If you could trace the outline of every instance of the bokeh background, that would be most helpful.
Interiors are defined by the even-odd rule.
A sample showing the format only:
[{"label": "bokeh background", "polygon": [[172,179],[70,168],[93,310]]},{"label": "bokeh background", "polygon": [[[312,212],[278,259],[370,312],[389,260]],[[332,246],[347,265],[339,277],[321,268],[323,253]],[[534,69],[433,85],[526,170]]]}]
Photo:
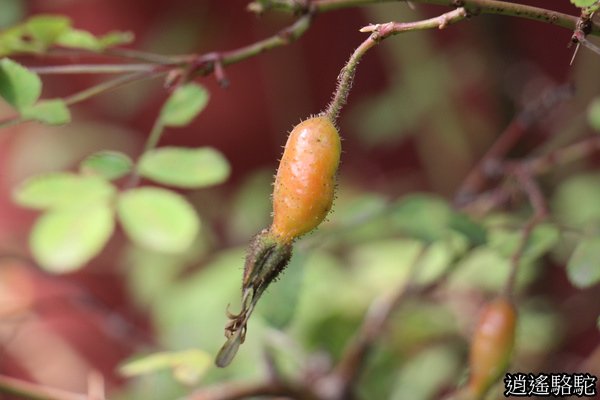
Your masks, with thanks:
[{"label": "bokeh background", "polygon": [[[101,372],[112,399],[171,399],[212,382],[256,379],[265,373],[256,367],[264,341],[282,349],[285,367],[295,372],[302,358],[319,351],[336,359],[358,325],[369,303],[380,293],[395,288],[417,248],[416,242],[397,238],[382,228],[382,221],[355,229],[352,221],[375,214],[387,203],[409,193],[427,191],[451,200],[463,178],[516,114],[550,88],[572,81],[577,90],[572,99],[543,116],[510,153],[513,158],[560,146],[592,133],[585,120],[585,108],[600,91],[600,57],[583,48],[570,66],[573,49],[568,47],[571,32],[548,24],[497,16],[480,16],[440,31],[413,32],[388,39],[368,54],[359,66],[350,99],[339,120],[344,149],[336,207],[322,231],[303,240],[291,266],[251,324],[248,339],[232,367],[222,372],[211,366],[206,370],[156,371],[140,377],[124,378],[117,367],[129,357],[160,351],[198,349],[212,356],[221,344],[227,303],[236,304],[246,242],[269,222],[271,180],[287,133],[298,121],[325,108],[334,89],[336,77],[352,51],[366,36],[357,30],[368,23],[417,20],[447,11],[443,8],[397,2],[318,15],[309,31],[298,41],[226,68],[231,85],[223,90],[212,77],[197,79],[212,93],[208,108],[188,127],[168,130],[160,145],[214,146],[231,162],[232,176],[224,186],[185,192],[200,214],[204,227],[195,247],[186,254],[174,257],[132,247],[119,232],[100,256],[79,272],[60,276],[47,274],[27,261],[27,234],[37,214],[17,207],[9,200],[13,187],[27,177],[40,172],[74,168],[87,155],[99,149],[115,149],[137,156],[167,95],[160,81],[137,83],[73,107],[73,123],[59,128],[29,123],[0,132],[0,373],[71,391],[85,391],[90,371]],[[363,379],[361,391],[366,398],[434,398],[463,379],[469,329],[481,304],[502,286],[504,275],[493,273],[506,259],[480,248],[478,257],[467,262],[473,273],[454,280],[452,296],[410,302],[402,310]],[[69,15],[75,26],[99,34],[116,29],[134,31],[136,40],[130,47],[163,54],[200,53],[237,48],[271,35],[294,21],[292,16],[272,11],[259,18],[246,11],[247,1],[137,0],[0,0],[0,29],[40,12]],[[599,342],[596,319],[600,309],[597,287],[582,292],[568,284],[560,257],[540,260],[523,281],[522,311],[516,371],[573,371],[592,354]],[[44,97],[66,96],[100,81],[105,76],[44,76]],[[550,198],[560,181],[578,171],[593,171],[594,160],[586,160],[554,173],[542,183]],[[23,57],[18,60],[28,66],[82,62],[76,58]],[[541,0],[525,2],[573,14],[578,10],[566,0],[548,2]],[[0,115],[11,116],[8,105],[0,103]]]}]

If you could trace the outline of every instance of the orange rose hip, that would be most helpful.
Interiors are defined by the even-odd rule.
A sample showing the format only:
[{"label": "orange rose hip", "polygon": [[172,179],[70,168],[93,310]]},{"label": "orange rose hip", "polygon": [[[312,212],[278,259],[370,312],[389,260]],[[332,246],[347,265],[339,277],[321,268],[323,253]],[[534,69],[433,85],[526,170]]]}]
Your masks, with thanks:
[{"label": "orange rose hip", "polygon": [[499,297],[486,306],[480,318],[471,342],[470,357],[470,376],[468,388],[477,399],[483,397],[491,385],[499,379],[505,371],[510,361],[514,344],[517,319],[517,312],[511,301],[503,297]]},{"label": "orange rose hip", "polygon": [[273,195],[273,221],[270,232],[283,242],[288,243],[317,227],[324,219],[331,208],[334,197],[336,172],[339,164],[341,149],[341,142],[339,134],[332,122],[326,116],[317,116],[306,120],[295,126],[288,138],[276,176]]}]

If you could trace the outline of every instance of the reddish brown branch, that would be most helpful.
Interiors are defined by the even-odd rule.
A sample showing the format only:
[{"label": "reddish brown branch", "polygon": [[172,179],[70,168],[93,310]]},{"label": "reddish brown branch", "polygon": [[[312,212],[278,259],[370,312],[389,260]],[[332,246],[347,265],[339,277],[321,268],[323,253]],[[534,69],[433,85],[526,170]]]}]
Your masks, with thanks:
[{"label": "reddish brown branch", "polygon": [[5,376],[0,375],[0,393],[4,393],[15,397],[10,398],[18,398],[34,400],[89,400],[88,395],[82,394],[74,393],[37,384],[20,380]]},{"label": "reddish brown branch", "polygon": [[471,171],[464,180],[457,191],[455,197],[455,204],[458,206],[463,206],[472,200],[476,195],[486,184],[490,175],[497,175],[499,163],[533,125],[559,104],[571,98],[574,93],[574,87],[570,84],[560,85],[545,92],[537,99],[520,112],[516,116]]}]

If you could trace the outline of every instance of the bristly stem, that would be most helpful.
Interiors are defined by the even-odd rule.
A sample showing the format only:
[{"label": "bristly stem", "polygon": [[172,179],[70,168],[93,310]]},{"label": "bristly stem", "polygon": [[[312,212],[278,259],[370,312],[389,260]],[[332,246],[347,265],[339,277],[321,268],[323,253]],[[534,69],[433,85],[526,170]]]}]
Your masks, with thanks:
[{"label": "bristly stem", "polygon": [[340,110],[346,103],[352,84],[355,74],[357,65],[364,54],[377,43],[373,37],[377,35],[374,32],[371,36],[357,47],[347,63],[339,73],[337,86],[332,99],[323,114],[329,118],[333,123],[337,120]]},{"label": "bristly stem", "polygon": [[362,28],[360,32],[371,32],[371,35],[357,47],[339,74],[337,86],[332,100],[323,113],[326,116],[332,121],[336,121],[342,108],[346,102],[349,94],[358,64],[367,51],[384,39],[390,36],[409,31],[431,29],[443,29],[448,25],[459,21],[467,17],[467,11],[463,8],[458,8],[449,12],[436,17],[425,20],[404,23],[398,22],[391,22],[383,24],[370,25]]}]

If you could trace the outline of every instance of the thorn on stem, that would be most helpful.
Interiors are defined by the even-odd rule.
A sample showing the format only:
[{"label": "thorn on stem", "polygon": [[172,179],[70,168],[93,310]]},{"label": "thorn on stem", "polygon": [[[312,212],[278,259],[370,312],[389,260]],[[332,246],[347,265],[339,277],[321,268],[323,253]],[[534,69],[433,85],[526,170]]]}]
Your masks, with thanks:
[{"label": "thorn on stem", "polygon": [[362,28],[358,30],[363,33],[374,32],[378,30],[380,26],[380,24],[369,24],[369,25],[362,27]]},{"label": "thorn on stem", "polygon": [[216,77],[217,81],[221,88],[226,88],[229,86],[230,82],[225,73],[222,63],[220,59],[218,59],[214,61],[214,65],[215,77]]},{"label": "thorn on stem", "polygon": [[449,22],[448,16],[445,14],[440,17],[440,22],[438,28],[441,30],[447,27],[447,26]]}]

